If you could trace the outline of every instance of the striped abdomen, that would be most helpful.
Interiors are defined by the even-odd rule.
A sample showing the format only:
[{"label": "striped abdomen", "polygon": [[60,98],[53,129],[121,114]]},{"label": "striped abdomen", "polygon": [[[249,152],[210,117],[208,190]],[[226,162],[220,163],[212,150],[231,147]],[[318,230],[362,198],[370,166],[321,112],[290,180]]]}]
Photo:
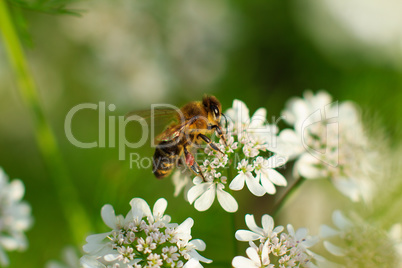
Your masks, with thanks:
[{"label": "striped abdomen", "polygon": [[178,158],[180,157],[181,151],[181,146],[174,142],[170,141],[161,141],[156,147],[155,152],[153,158],[153,171],[154,175],[158,178],[163,178],[170,174],[172,171]]}]

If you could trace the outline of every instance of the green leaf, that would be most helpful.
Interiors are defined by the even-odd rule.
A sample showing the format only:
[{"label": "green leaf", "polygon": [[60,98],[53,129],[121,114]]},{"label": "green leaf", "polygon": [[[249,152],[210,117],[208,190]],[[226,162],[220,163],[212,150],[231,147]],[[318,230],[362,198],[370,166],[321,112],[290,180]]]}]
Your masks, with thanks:
[{"label": "green leaf", "polygon": [[67,5],[75,1],[69,0],[37,0],[33,1],[13,0],[8,0],[8,3],[12,6],[43,13],[53,14],[60,15],[71,15],[80,16],[80,12],[83,10],[73,9],[67,8]]}]

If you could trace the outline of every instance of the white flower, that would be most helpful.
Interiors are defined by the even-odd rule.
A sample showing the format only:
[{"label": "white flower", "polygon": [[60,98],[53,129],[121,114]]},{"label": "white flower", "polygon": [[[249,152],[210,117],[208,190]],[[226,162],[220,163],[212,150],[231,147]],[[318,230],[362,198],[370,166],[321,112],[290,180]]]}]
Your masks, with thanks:
[{"label": "white flower", "polygon": [[[250,246],[246,251],[248,258],[241,256],[236,256],[232,261],[232,266],[241,268],[281,267],[315,267],[312,261],[319,256],[307,249],[317,243],[318,239],[315,237],[308,236],[308,232],[306,228],[300,228],[295,232],[292,225],[287,226],[288,233],[282,233],[284,227],[280,226],[274,228],[274,222],[272,217],[266,214],[261,218],[263,228],[257,226],[253,215],[247,214],[245,219],[247,225],[251,231],[245,230],[238,230],[235,235],[237,240],[242,241],[248,241]],[[259,240],[258,247],[253,241]]]},{"label": "white flower", "polygon": [[215,178],[212,179],[212,181],[205,182],[201,182],[199,177],[196,177],[194,180],[195,185],[189,191],[187,197],[191,205],[194,201],[194,207],[200,211],[204,211],[210,208],[214,201],[216,196],[222,208],[228,212],[236,212],[238,208],[238,204],[234,197],[227,192],[223,190],[225,186],[223,183],[226,183],[226,178],[219,175],[221,174],[215,174]]},{"label": "white flower", "polygon": [[0,168],[0,264],[5,266],[10,263],[5,251],[12,251],[16,250],[23,251],[28,247],[28,243],[24,233],[27,230],[31,227],[33,220],[31,214],[31,207],[27,202],[21,201],[25,191],[23,181],[16,179],[10,182],[8,177],[4,172],[2,168]]},{"label": "white flower", "polygon": [[239,163],[237,168],[239,173],[232,181],[229,186],[230,189],[235,190],[239,190],[243,189],[245,181],[247,185],[247,186],[251,193],[252,193],[257,196],[261,196],[265,194],[265,190],[264,189],[259,183],[259,179],[255,178],[252,174],[251,172],[255,170],[254,169],[250,163],[249,165],[246,159],[241,159],[243,160]]},{"label": "white flower", "polygon": [[291,99],[282,113],[284,118],[294,129],[285,129],[279,134],[278,151],[292,158],[297,158],[294,168],[295,177],[300,175],[307,179],[328,178],[340,192],[354,201],[364,200],[368,201],[372,199],[374,189],[373,182],[367,179],[371,170],[370,166],[377,160],[374,153],[370,149],[369,143],[364,131],[356,106],[349,102],[335,103],[327,92],[321,91],[314,95],[311,91],[306,91],[303,98]]},{"label": "white flower", "polygon": [[63,263],[55,261],[50,261],[46,264],[46,268],[75,268],[80,267],[80,260],[77,254],[77,250],[73,247],[72,246],[68,246],[63,249],[62,254]]},{"label": "white flower", "polygon": [[191,229],[194,222],[190,217],[181,224],[170,223],[170,216],[164,215],[167,205],[167,201],[162,198],[157,200],[152,211],[146,202],[140,198],[135,198],[130,201],[131,209],[126,217],[120,215],[116,216],[112,206],[106,204],[102,209],[101,215],[106,225],[112,229],[110,232],[88,236],[86,240],[87,244],[83,248],[87,254],[81,258],[81,264],[85,267],[144,267],[159,267],[165,265],[173,265],[176,267],[202,267],[200,261],[208,263],[212,261],[205,258],[198,254],[197,250],[205,250],[205,243],[200,239],[191,240]]},{"label": "white flower", "polygon": [[261,220],[262,228],[257,225],[254,218],[253,214],[248,214],[245,216],[245,220],[247,227],[251,230],[238,230],[235,235],[236,239],[240,241],[253,241],[258,239],[262,239],[267,240],[277,236],[277,234],[283,231],[283,226],[278,226],[274,228],[274,221],[271,216],[267,214],[263,215]]},{"label": "white flower", "polygon": [[335,256],[341,257],[337,261],[345,267],[400,267],[401,261],[399,253],[401,242],[397,240],[395,235],[398,231],[394,229],[389,232],[381,229],[377,226],[363,220],[355,215],[353,221],[345,216],[338,210],[333,213],[332,219],[336,229],[323,224],[320,229],[320,234],[322,238],[326,239],[323,243],[328,252]]},{"label": "white flower", "polygon": [[[280,186],[287,186],[287,181],[276,169],[286,164],[288,158],[275,153],[276,149],[276,137],[278,130],[276,126],[268,124],[266,118],[266,110],[263,108],[258,109],[250,119],[249,115],[249,111],[246,105],[240,100],[233,100],[233,107],[228,110],[225,117],[228,120],[223,120],[228,126],[225,134],[226,144],[221,140],[215,145],[219,148],[220,152],[213,150],[207,146],[204,150],[204,154],[205,158],[200,166],[200,168],[206,181],[201,181],[200,176],[193,180],[194,185],[187,193],[187,200],[194,205],[197,210],[202,211],[209,209],[214,201],[216,196],[223,209],[229,212],[235,212],[238,208],[238,204],[231,194],[225,191],[226,185],[229,184],[229,189],[237,191],[243,189],[245,184],[252,194],[259,196],[266,194],[275,194],[276,190],[275,185]],[[179,179],[174,176],[174,181],[177,189],[185,185],[186,178]],[[231,171],[237,167],[237,175],[233,176]]]},{"label": "white flower", "polygon": [[276,189],[274,185],[283,186],[287,186],[287,182],[283,175],[274,169],[282,165],[287,162],[287,157],[282,157],[278,155],[274,155],[267,159],[259,157],[254,161],[254,169],[256,174],[256,178],[260,181],[265,191],[269,194],[276,194]]},{"label": "white flower", "polygon": [[269,253],[269,240],[267,240],[263,245],[262,250],[259,250],[259,248],[254,246],[247,248],[246,253],[248,257],[249,258],[246,258],[242,256],[236,256],[232,261],[232,263],[233,267],[238,268],[254,268],[269,267],[267,268],[276,267],[272,264],[270,264]]}]

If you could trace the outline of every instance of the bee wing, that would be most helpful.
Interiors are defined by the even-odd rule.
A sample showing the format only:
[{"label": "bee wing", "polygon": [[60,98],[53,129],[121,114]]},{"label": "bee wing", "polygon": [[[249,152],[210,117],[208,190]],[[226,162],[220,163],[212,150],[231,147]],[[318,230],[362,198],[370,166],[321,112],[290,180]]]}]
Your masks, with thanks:
[{"label": "bee wing", "polygon": [[167,129],[158,136],[157,135],[156,140],[161,141],[169,141],[174,139],[179,136],[184,134],[184,130],[195,121],[198,117],[197,116],[185,121],[183,117],[182,123],[175,125],[172,126]]},{"label": "bee wing", "polygon": [[153,133],[160,133],[155,139],[155,141],[166,141],[171,140],[180,135],[180,131],[181,131],[185,124],[182,125],[181,122],[184,122],[184,117],[179,109],[157,109],[150,109],[133,111],[129,113],[124,117],[129,118],[135,116],[140,117],[146,121],[150,131],[152,127]]},{"label": "bee wing", "polygon": [[[178,110],[174,109],[148,109],[144,110],[139,110],[133,111],[127,114],[126,114],[125,118],[128,118],[132,116],[138,116],[146,120],[147,121],[149,121],[153,119],[158,123],[166,123],[169,121],[174,121],[172,120],[176,119],[179,114]],[[163,122],[163,121],[167,121],[167,122]]]}]

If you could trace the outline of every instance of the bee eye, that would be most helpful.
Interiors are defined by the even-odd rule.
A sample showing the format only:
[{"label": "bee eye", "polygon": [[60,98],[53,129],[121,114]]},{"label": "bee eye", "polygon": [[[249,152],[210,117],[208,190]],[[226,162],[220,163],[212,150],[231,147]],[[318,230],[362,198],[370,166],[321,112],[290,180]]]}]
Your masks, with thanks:
[{"label": "bee eye", "polygon": [[213,106],[212,109],[213,112],[216,118],[217,117],[219,116],[219,111],[217,107],[215,106]]}]

